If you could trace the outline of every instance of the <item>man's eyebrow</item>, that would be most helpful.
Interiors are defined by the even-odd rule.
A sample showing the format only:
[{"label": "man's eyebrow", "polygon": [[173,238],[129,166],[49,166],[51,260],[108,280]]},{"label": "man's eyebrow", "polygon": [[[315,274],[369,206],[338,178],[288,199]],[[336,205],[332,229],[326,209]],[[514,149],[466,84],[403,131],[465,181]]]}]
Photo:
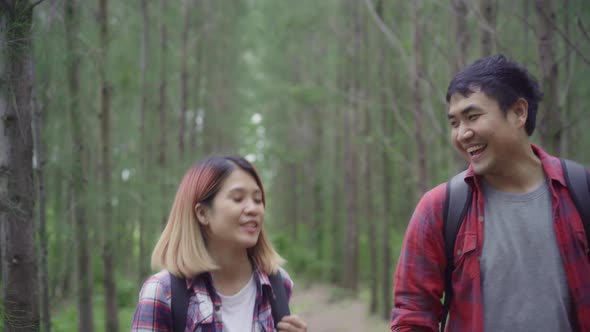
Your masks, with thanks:
[{"label": "man's eyebrow", "polygon": [[[471,112],[475,111],[480,110],[477,106],[473,105],[469,105],[459,112],[459,113],[464,116]],[[447,112],[447,117],[450,119],[455,118],[455,115],[448,113]]]}]

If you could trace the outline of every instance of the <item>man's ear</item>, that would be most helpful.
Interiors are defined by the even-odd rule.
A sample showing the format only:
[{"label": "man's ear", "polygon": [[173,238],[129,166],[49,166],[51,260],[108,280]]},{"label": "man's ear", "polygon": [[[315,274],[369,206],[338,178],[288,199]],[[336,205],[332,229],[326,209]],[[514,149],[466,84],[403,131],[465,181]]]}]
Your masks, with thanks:
[{"label": "man's ear", "polygon": [[527,100],[523,98],[519,98],[514,104],[512,107],[512,110],[516,116],[516,123],[519,128],[524,127],[527,119],[528,117],[528,104]]},{"label": "man's ear", "polygon": [[194,211],[198,221],[201,225],[208,225],[207,211],[206,207],[202,204],[201,203],[197,203],[194,208]]}]

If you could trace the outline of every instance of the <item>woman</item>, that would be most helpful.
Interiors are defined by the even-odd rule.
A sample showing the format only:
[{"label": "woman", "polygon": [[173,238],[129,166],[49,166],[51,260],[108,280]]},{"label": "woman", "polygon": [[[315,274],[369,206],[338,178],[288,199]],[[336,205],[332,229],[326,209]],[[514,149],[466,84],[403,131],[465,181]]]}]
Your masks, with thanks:
[{"label": "woman", "polygon": [[139,301],[132,325],[132,331],[174,331],[171,304],[171,275],[185,279],[189,296],[185,331],[231,332],[270,331],[300,332],[307,331],[306,324],[295,315],[285,316],[275,328],[267,295],[272,289],[268,276],[280,271],[287,296],[291,295],[293,283],[286,272],[279,267],[284,261],[273,248],[263,228],[265,201],[263,186],[257,172],[248,161],[240,157],[225,156],[209,158],[188,169],[178,189],[167,224],[152,254],[152,269],[165,269],[147,279],[140,292]]}]

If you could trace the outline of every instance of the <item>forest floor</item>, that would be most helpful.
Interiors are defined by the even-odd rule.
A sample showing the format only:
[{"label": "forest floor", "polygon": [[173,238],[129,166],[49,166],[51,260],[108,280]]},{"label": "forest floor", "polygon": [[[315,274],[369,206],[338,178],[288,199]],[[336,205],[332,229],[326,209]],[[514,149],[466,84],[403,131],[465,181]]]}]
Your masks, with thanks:
[{"label": "forest floor", "polygon": [[335,296],[336,290],[330,286],[322,285],[314,285],[308,288],[300,287],[296,284],[293,297],[291,300],[291,311],[302,318],[308,324],[308,332],[382,332],[389,331],[389,323],[375,316],[368,315],[368,304],[360,299],[341,298]]}]

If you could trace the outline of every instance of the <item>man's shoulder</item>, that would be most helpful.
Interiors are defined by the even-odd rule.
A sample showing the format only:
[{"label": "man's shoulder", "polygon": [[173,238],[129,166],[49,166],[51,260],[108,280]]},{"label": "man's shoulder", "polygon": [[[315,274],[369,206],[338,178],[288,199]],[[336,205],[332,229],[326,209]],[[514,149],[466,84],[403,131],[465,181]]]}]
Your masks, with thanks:
[{"label": "man's shoulder", "polygon": [[448,181],[441,183],[427,191],[422,197],[421,201],[431,203],[431,204],[444,203],[446,199],[447,193],[447,191]]}]

